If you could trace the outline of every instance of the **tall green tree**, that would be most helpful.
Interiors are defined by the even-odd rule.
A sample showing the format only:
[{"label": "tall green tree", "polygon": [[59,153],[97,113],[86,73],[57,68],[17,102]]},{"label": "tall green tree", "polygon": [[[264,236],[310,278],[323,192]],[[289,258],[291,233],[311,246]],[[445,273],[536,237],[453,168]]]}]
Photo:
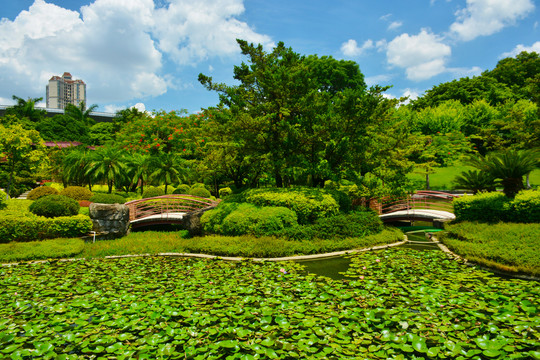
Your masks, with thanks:
[{"label": "tall green tree", "polygon": [[20,124],[14,124],[7,127],[0,125],[0,157],[5,158],[5,164],[9,176],[6,191],[8,197],[10,195],[16,173],[26,168],[35,170],[39,167],[40,163],[45,163],[44,157],[43,141],[36,130],[27,130]]},{"label": "tall green tree", "polygon": [[108,186],[108,193],[112,193],[113,186],[122,180],[126,173],[127,167],[123,151],[116,148],[107,146],[96,149],[92,160],[88,165],[86,175],[90,175],[94,181],[104,181]]},{"label": "tall green tree", "polygon": [[171,153],[161,153],[158,157],[153,159],[153,166],[154,170],[150,176],[151,179],[165,185],[165,193],[167,193],[167,187],[172,184],[176,182],[180,182],[182,178],[185,174],[185,162],[182,158]]},{"label": "tall green tree", "polygon": [[29,98],[26,100],[17,96],[13,95],[12,98],[17,102],[16,105],[10,107],[6,110],[6,114],[14,115],[18,118],[24,123],[26,128],[32,128],[41,120],[46,117],[46,111],[41,109],[36,109],[35,106],[38,102],[42,101],[44,99],[42,97],[36,98]]},{"label": "tall green tree", "polygon": [[83,124],[88,127],[89,127],[95,124],[95,121],[90,117],[90,113],[94,111],[99,105],[94,104],[86,108],[86,104],[82,101],[78,106],[71,104],[66,104],[64,112],[65,116],[79,123]]}]

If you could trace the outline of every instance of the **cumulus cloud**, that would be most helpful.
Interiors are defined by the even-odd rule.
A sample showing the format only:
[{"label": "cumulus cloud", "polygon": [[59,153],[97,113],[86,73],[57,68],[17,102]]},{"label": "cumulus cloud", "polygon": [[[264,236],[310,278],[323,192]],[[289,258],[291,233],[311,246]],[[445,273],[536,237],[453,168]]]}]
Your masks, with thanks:
[{"label": "cumulus cloud", "polygon": [[0,97],[8,98],[13,94],[24,97],[44,96],[46,85],[51,76],[67,71],[86,82],[89,102],[106,103],[124,102],[131,99],[158,96],[170,89],[180,87],[172,75],[164,73],[163,64],[168,58],[180,64],[193,64],[211,57],[222,57],[240,54],[235,38],[242,38],[252,42],[273,45],[268,36],[258,34],[245,23],[236,18],[244,12],[242,0],[200,0],[196,1],[170,0],[157,8],[153,0],[96,0],[77,11],[69,10],[42,0],[35,0],[27,11],[22,11],[14,20],[0,19],[0,83],[10,85],[0,88]]},{"label": "cumulus cloud", "polygon": [[517,20],[523,18],[533,11],[535,7],[532,0],[467,0],[467,7],[456,12],[457,21],[451,25],[450,30],[460,39],[466,41],[472,40],[479,36],[487,36],[495,33],[507,26],[515,24]]},{"label": "cumulus cloud", "polygon": [[362,55],[365,51],[374,47],[374,44],[372,40],[367,40],[361,45],[363,46],[358,46],[358,43],[353,39],[349,39],[349,40],[341,45],[341,51],[345,56],[349,56],[354,57]]},{"label": "cumulus cloud", "polygon": [[386,51],[388,63],[392,65],[406,69],[407,78],[417,81],[426,80],[447,70],[445,66],[447,57],[451,55],[451,48],[447,45],[443,43],[441,38],[429,32],[425,28],[417,35],[401,34],[388,43]]},{"label": "cumulus cloud", "polygon": [[517,45],[512,51],[501,54],[501,58],[512,57],[514,57],[520,53],[524,51],[527,52],[535,52],[539,54],[540,54],[540,41],[536,42],[530,46],[525,46],[522,44]]},{"label": "cumulus cloud", "polygon": [[378,84],[385,83],[391,80],[393,76],[389,74],[382,74],[380,75],[370,76],[365,78],[365,81],[368,86],[376,85]]}]

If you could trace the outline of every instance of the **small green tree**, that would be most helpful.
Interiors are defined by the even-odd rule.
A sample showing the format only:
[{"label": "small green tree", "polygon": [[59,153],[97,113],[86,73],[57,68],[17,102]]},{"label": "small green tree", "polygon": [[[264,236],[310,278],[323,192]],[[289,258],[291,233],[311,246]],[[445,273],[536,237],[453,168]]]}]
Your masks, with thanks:
[{"label": "small green tree", "polygon": [[175,182],[180,182],[182,177],[184,174],[184,168],[185,170],[184,162],[180,157],[174,154],[168,153],[162,153],[154,162],[154,166],[155,170],[151,173],[150,178],[154,181],[158,182],[165,185],[165,195],[167,192],[167,186]]},{"label": "small green tree", "polygon": [[115,183],[125,176],[127,168],[125,159],[121,150],[110,147],[103,147],[96,150],[94,157],[88,166],[86,174],[91,176],[96,181],[103,181],[107,183],[108,187],[108,193],[112,193],[112,190]]}]

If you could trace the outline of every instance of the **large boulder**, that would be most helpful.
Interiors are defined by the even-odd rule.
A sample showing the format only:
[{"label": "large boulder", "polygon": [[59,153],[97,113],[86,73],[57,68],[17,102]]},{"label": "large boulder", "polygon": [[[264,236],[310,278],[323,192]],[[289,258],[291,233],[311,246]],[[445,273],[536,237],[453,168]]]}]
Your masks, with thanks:
[{"label": "large boulder", "polygon": [[92,203],[89,207],[89,215],[93,223],[93,229],[96,233],[105,235],[109,237],[121,237],[126,235],[129,230],[129,208],[123,204],[114,204]]},{"label": "large boulder", "polygon": [[215,206],[211,206],[197,210],[188,213],[183,216],[182,223],[183,228],[189,231],[190,236],[198,236],[202,235],[203,231],[200,221],[200,219],[205,212],[215,208],[218,205],[213,205]]}]

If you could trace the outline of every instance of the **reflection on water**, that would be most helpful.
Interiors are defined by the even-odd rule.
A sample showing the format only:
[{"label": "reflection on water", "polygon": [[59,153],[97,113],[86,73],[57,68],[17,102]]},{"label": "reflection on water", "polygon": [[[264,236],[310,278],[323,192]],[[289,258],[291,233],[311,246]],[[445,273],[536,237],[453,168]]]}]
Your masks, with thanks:
[{"label": "reflection on water", "polygon": [[325,276],[331,278],[335,280],[340,280],[346,278],[342,273],[347,271],[351,262],[350,259],[343,256],[335,257],[313,260],[302,260],[296,261],[305,266],[305,270],[309,273],[316,274],[320,276]]}]

